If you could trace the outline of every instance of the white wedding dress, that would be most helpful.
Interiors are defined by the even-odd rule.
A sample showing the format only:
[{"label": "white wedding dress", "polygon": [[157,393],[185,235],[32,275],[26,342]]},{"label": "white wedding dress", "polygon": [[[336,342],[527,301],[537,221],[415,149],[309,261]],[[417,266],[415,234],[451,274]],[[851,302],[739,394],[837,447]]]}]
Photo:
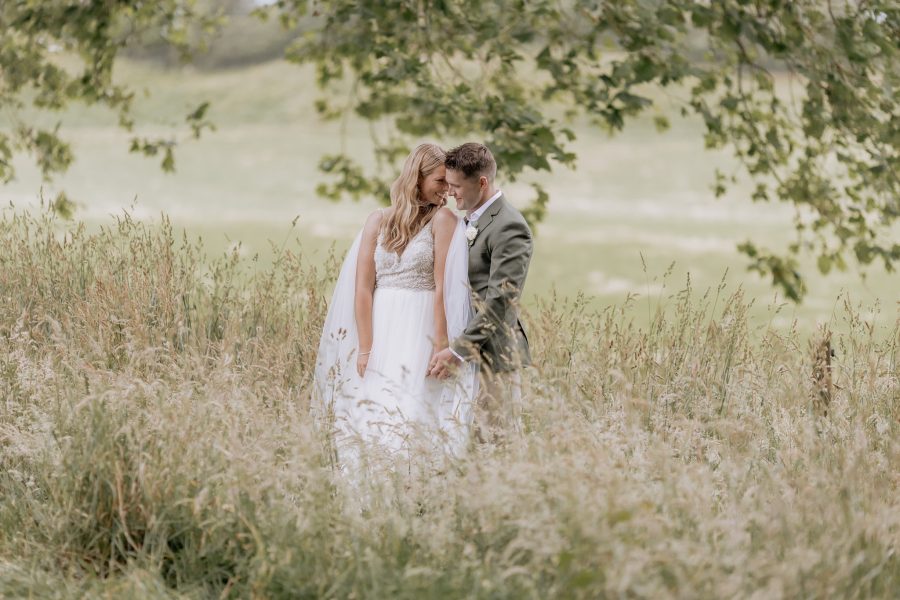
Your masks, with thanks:
[{"label": "white wedding dress", "polygon": [[[345,469],[356,469],[360,462],[371,462],[377,458],[413,460],[426,453],[428,460],[444,454],[458,456],[465,450],[472,417],[472,407],[477,388],[476,366],[465,363],[457,376],[443,381],[425,377],[432,353],[435,328],[434,238],[430,221],[409,243],[401,255],[385,250],[379,235],[375,251],[376,280],[373,303],[373,343],[366,373],[361,379],[356,370],[358,343],[354,306],[356,266],[361,236],[360,232],[345,259],[333,295],[320,344],[315,373],[315,396],[313,406],[318,422],[327,424],[333,436],[339,464]],[[447,256],[444,280],[444,304],[450,340],[462,333],[472,314],[468,281],[468,249],[461,221],[455,230]]]}]

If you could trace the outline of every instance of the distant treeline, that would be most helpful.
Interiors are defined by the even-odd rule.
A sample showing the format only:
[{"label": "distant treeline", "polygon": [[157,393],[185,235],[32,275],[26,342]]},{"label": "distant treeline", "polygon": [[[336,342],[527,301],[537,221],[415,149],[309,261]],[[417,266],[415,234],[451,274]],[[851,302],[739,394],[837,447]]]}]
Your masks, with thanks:
[{"label": "distant treeline", "polygon": [[[265,62],[283,57],[286,50],[309,24],[303,21],[296,29],[286,30],[277,18],[263,20],[250,12],[257,6],[252,0],[221,0],[213,3],[206,9],[223,15],[224,19],[221,29],[207,37],[205,47],[189,57],[189,62],[196,67],[209,70],[234,68]],[[183,56],[160,36],[142,38],[127,48],[123,54],[133,59],[151,62],[168,67],[176,67],[188,62],[188,58]],[[197,37],[202,37],[198,30]]]},{"label": "distant treeline", "polygon": [[[286,29],[275,15],[267,21],[252,13],[264,3],[251,0],[207,0],[206,6],[201,2],[199,9],[224,16],[222,28],[213,34],[207,34],[205,48],[188,57],[181,56],[178,50],[160,36],[147,37],[128,47],[123,54],[133,59],[148,61],[167,67],[176,67],[189,62],[198,68],[208,70],[236,68],[283,58],[288,47],[305,31],[314,26],[319,19],[312,16],[301,17],[294,29]],[[690,36],[687,56],[698,64],[706,62],[710,51],[707,37],[699,31]],[[758,64],[774,72],[780,72],[783,66],[766,55],[757,59]],[[610,36],[601,36],[601,44],[606,50],[615,52],[618,48],[617,40]],[[198,39],[202,36],[198,30]]]}]

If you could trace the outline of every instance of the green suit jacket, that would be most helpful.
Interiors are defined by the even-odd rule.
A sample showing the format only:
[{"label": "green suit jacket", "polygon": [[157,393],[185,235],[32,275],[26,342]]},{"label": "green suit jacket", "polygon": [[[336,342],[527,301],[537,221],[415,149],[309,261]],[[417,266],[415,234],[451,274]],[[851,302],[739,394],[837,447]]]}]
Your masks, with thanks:
[{"label": "green suit jacket", "polygon": [[522,215],[501,195],[476,222],[477,236],[469,242],[469,279],[474,296],[473,301],[475,313],[462,335],[453,341],[452,348],[465,359],[480,358],[485,366],[496,372],[510,371],[531,363],[527,335],[519,318],[519,301],[527,274],[533,248],[531,231]]}]

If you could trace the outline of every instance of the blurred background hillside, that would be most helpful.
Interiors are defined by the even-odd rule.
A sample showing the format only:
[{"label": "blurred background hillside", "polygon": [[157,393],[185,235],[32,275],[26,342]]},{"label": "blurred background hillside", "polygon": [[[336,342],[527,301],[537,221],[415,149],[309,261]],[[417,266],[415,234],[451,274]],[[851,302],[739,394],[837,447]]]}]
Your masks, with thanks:
[{"label": "blurred background hillside", "polygon": [[[334,203],[316,196],[315,188],[324,178],[316,166],[323,153],[345,151],[364,163],[371,158],[370,124],[360,120],[323,122],[313,107],[320,96],[312,67],[290,64],[282,58],[293,40],[304,33],[304,21],[287,30],[274,20],[264,22],[251,14],[257,3],[245,0],[227,0],[210,5],[228,14],[228,22],[205,50],[186,64],[171,48],[151,38],[128,50],[116,71],[117,79],[147,90],[135,106],[138,134],[165,135],[183,128],[183,114],[198,103],[211,101],[209,116],[217,130],[179,146],[175,174],[163,174],[156,161],[128,153],[129,134],[118,128],[115,116],[99,108],[74,107],[64,112],[35,115],[37,122],[61,123],[61,134],[73,143],[76,160],[70,171],[52,182],[44,182],[27,157],[17,157],[18,179],[0,190],[3,205],[36,206],[62,188],[79,206],[76,217],[98,228],[124,209],[141,218],[157,219],[163,212],[192,236],[201,236],[210,255],[234,248],[265,265],[272,253],[272,246],[295,245],[322,261],[331,248],[343,253],[368,212],[380,205],[378,198]],[[724,198],[713,198],[714,170],[737,171],[729,156],[704,150],[701,123],[672,113],[643,116],[612,137],[585,122],[575,122],[577,169],[556,168],[552,175],[538,175],[550,194],[549,217],[540,225],[526,300],[527,304],[552,291],[568,296],[584,293],[598,308],[632,299],[635,317],[643,320],[663,300],[689,283],[697,295],[726,283],[730,291],[740,287],[755,301],[754,314],[758,324],[811,331],[817,323],[839,321],[842,294],[879,323],[892,325],[896,317],[897,276],[872,267],[864,280],[854,263],[846,272],[820,276],[811,258],[805,265],[810,293],[802,305],[785,304],[768,282],[746,271],[746,259],[735,246],[749,237],[776,250],[794,241],[790,205],[752,203],[750,185],[732,187]],[[533,195],[528,184],[504,182],[502,163],[498,182],[514,203],[524,206]],[[670,130],[658,133],[653,118],[665,114],[673,122]],[[462,139],[435,140],[448,148]],[[340,104],[340,96],[326,101]]]}]

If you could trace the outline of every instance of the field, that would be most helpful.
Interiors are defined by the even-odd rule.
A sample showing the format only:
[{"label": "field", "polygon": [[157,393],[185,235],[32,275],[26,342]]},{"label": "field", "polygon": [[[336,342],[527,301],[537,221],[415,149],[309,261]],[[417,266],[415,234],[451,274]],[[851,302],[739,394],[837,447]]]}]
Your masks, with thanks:
[{"label": "field", "polygon": [[[301,70],[277,63],[214,74],[161,73],[133,64],[121,76],[158,82],[139,110],[155,129],[205,94],[216,96],[218,132],[180,150],[177,175],[164,177],[150,161],[124,154],[125,139],[105,115],[83,110],[66,115],[79,162],[60,183],[82,203],[78,222],[66,223],[33,210],[38,182],[23,161],[20,180],[0,192],[11,202],[0,223],[0,596],[54,598],[773,598],[893,598],[900,587],[900,340],[895,276],[873,273],[865,287],[851,274],[814,281],[808,304],[783,307],[765,283],[746,275],[733,245],[747,234],[777,245],[790,238],[783,207],[754,206],[734,194],[719,202],[708,199],[713,163],[727,160],[702,154],[694,125],[682,122],[660,138],[641,122],[617,139],[584,133],[579,171],[546,178],[553,198],[549,220],[541,226],[525,309],[536,366],[524,373],[524,430],[502,446],[473,446],[465,457],[422,470],[341,475],[333,471],[323,436],[312,425],[308,410],[313,362],[339,255],[374,202],[331,204],[313,197],[317,153],[340,147],[339,125],[317,123],[308,108],[312,94]],[[835,357],[825,360],[826,327]],[[365,149],[364,135],[346,144]]]},{"label": "field", "polygon": [[[366,125],[352,121],[343,129],[340,123],[319,121],[311,106],[317,95],[309,71],[279,61],[226,72],[161,71],[135,63],[124,63],[120,77],[152,91],[138,102],[139,134],[172,133],[189,108],[212,98],[211,118],[219,128],[199,141],[185,141],[178,153],[177,173],[164,175],[155,161],[127,153],[127,135],[115,129],[115,118],[98,111],[74,108],[65,115],[63,132],[72,140],[78,160],[69,173],[44,189],[48,197],[61,186],[82,206],[77,217],[96,227],[128,207],[136,217],[156,219],[164,212],[176,226],[202,238],[209,253],[219,253],[240,241],[242,252],[265,263],[271,256],[270,242],[302,247],[306,255],[323,260],[331,246],[344,251],[369,211],[379,205],[376,199],[335,204],[317,197],[313,188],[323,179],[316,166],[320,155],[348,147],[356,159],[369,161],[371,143]],[[576,122],[578,168],[533,176],[547,187],[551,197],[549,218],[540,227],[526,301],[530,305],[553,289],[568,297],[583,292],[596,307],[622,303],[629,294],[639,295],[635,315],[642,318],[667,296],[684,285],[689,274],[695,290],[715,289],[724,278],[731,291],[741,287],[754,304],[751,313],[754,323],[789,329],[796,318],[799,329],[808,334],[821,322],[837,325],[835,309],[842,292],[879,326],[891,326],[896,316],[897,276],[872,267],[864,281],[852,260],[848,272],[820,276],[811,258],[803,262],[811,293],[803,305],[784,304],[767,281],[746,271],[746,262],[735,246],[749,237],[761,245],[780,250],[793,240],[789,206],[755,204],[747,199],[749,185],[735,188],[726,198],[714,199],[711,190],[714,168],[735,169],[727,156],[704,151],[699,123],[674,117],[672,130],[658,135],[649,116],[615,138]],[[20,159],[20,180],[0,190],[1,205],[35,206],[41,181],[25,159]],[[517,204],[526,204],[532,192],[526,182],[505,184],[500,169],[500,185]],[[60,117],[48,114],[44,123],[54,124]]]},{"label": "field", "polygon": [[881,342],[852,308],[841,313],[847,328],[832,339],[836,354],[829,378],[811,348],[792,333],[752,329],[743,296],[725,293],[697,301],[685,293],[639,328],[620,306],[596,312],[582,303],[540,299],[529,314],[536,366],[524,380],[525,430],[500,447],[473,447],[468,456],[422,472],[336,474],[308,414],[311,370],[335,264],[322,268],[287,250],[263,268],[235,255],[206,263],[167,226],[152,228],[126,219],[94,236],[80,228],[60,239],[56,223],[9,215],[0,225],[0,391],[0,594],[4,597],[512,598],[683,597],[894,597],[900,583],[900,432],[899,327]]}]

